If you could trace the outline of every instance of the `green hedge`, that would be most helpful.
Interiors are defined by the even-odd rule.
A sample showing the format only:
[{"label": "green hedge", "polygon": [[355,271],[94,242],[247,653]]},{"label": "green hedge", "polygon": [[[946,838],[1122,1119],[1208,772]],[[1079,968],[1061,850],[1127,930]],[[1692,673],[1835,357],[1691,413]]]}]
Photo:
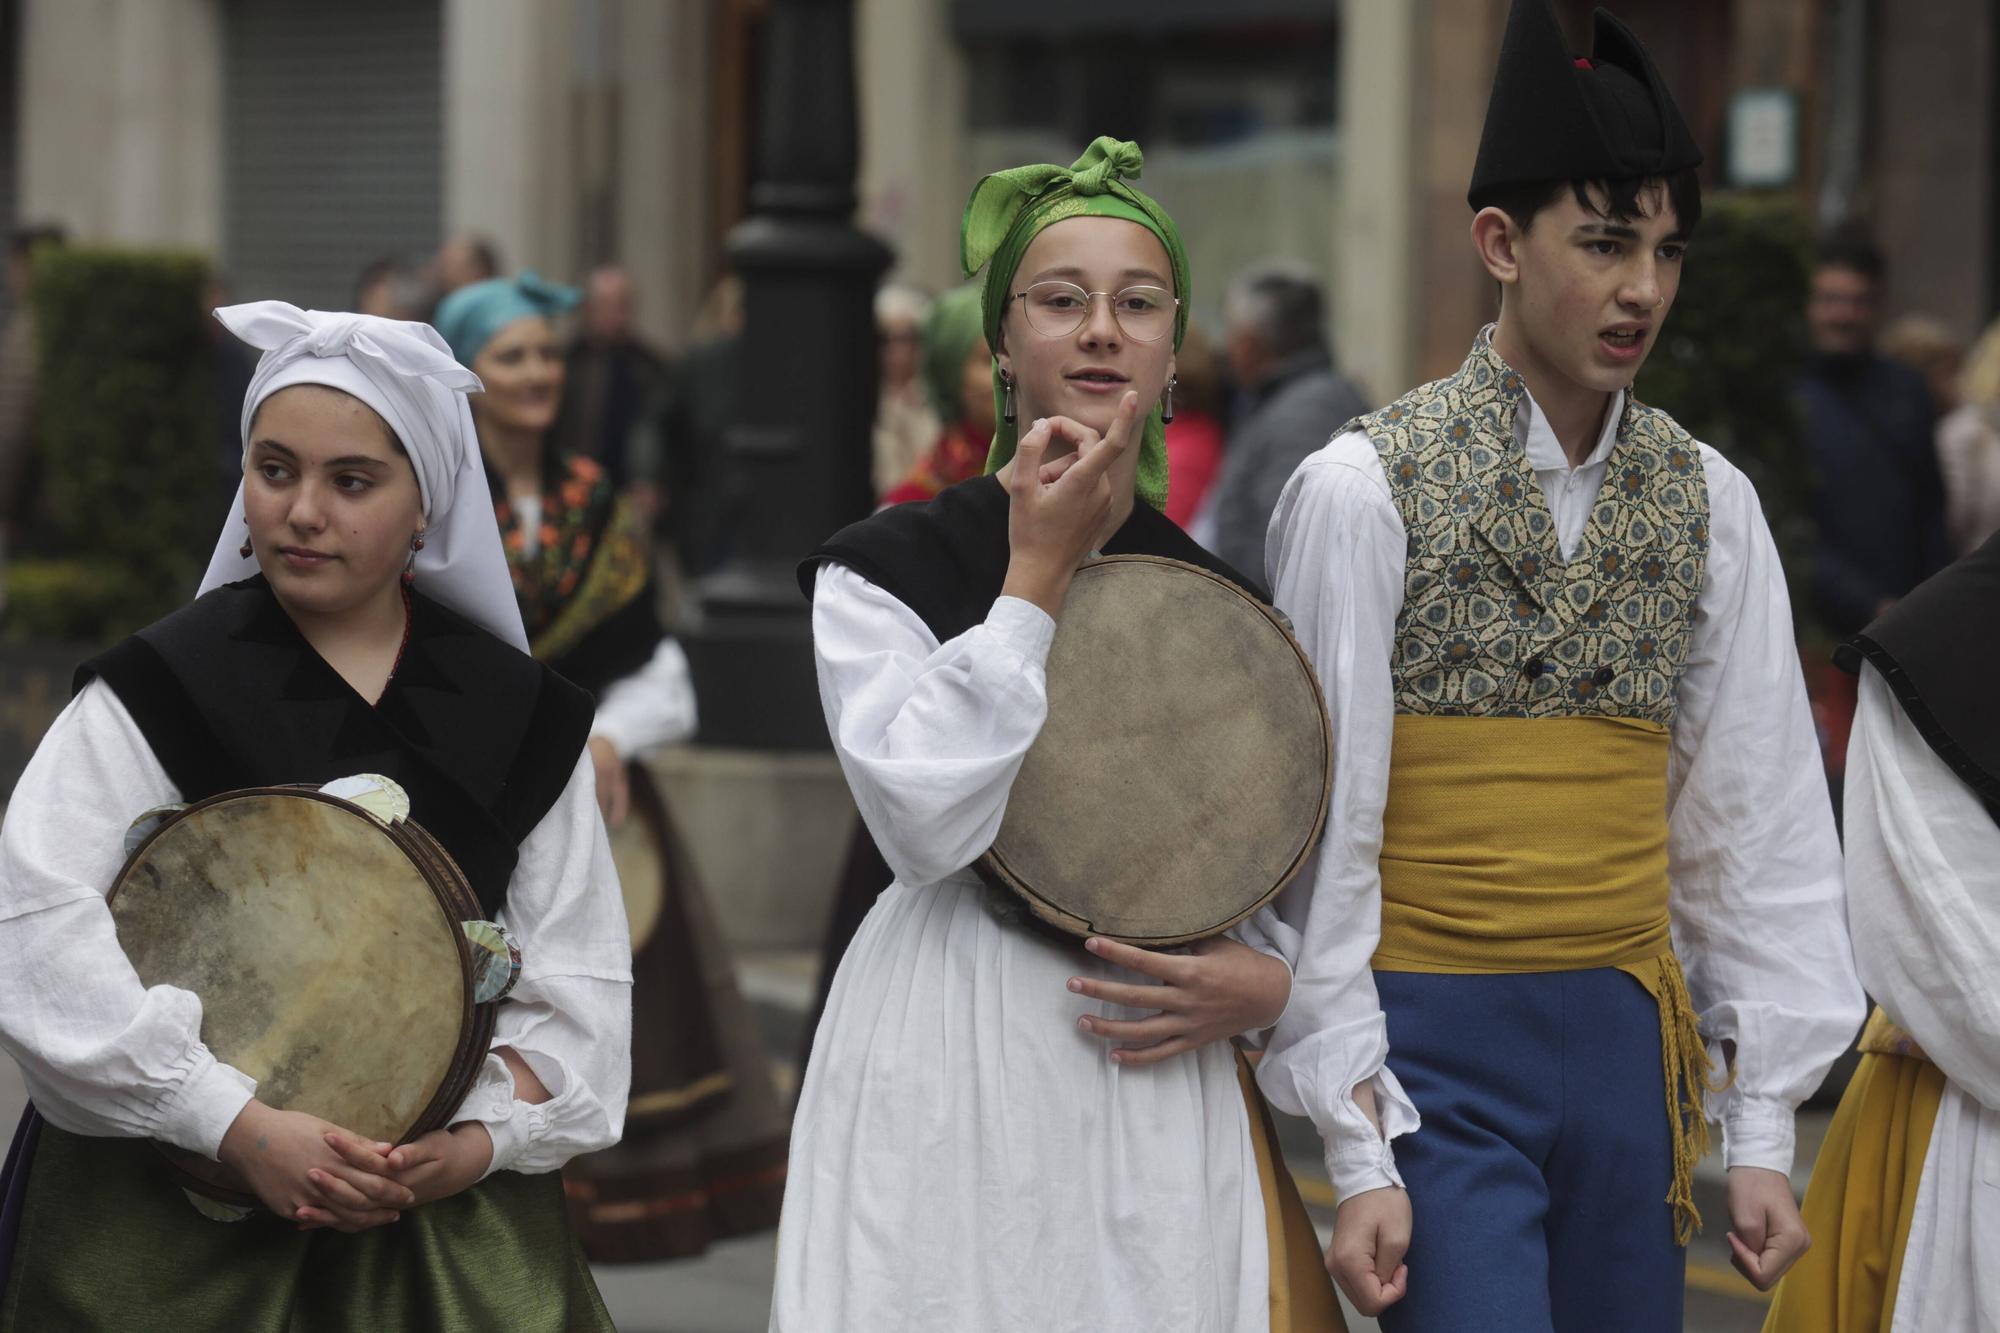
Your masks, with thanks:
[{"label": "green hedge", "polygon": [[194,254],[59,248],[37,256],[32,299],[40,364],[36,428],[49,530],[41,544],[47,552],[12,561],[7,570],[7,631],[13,637],[63,637],[106,642],[166,614],[191,598],[222,518],[216,511],[213,352],[204,303],[209,268]]},{"label": "green hedge", "polygon": [[1711,195],[1689,250],[1683,284],[1660,341],[1634,387],[1640,400],[1660,407],[1743,470],[1757,488],[1785,564],[1802,635],[1813,632],[1803,616],[1812,530],[1802,423],[1793,390],[1805,350],[1804,311],[1810,283],[1811,223],[1803,209],[1787,196]]}]

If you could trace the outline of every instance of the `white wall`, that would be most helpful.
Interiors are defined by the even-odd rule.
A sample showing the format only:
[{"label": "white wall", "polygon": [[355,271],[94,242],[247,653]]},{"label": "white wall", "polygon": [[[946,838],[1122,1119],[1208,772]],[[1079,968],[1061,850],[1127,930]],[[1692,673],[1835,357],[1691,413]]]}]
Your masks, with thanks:
[{"label": "white wall", "polygon": [[965,77],[963,57],[949,30],[947,7],[941,0],[856,0],[855,30],[861,139],[858,222],[896,249],[894,275],[937,292],[960,281],[958,238],[961,213],[971,186],[965,152]]},{"label": "white wall", "polygon": [[565,95],[570,71],[569,6],[534,0],[444,0],[444,217],[446,234],[475,230],[495,240],[510,268],[538,268],[553,278],[569,278],[569,226],[564,205],[570,196],[561,149],[568,132]]},{"label": "white wall", "polygon": [[1373,402],[1387,402],[1410,386],[1416,358],[1416,312],[1411,309],[1417,213],[1416,72],[1419,15],[1424,6],[1403,0],[1348,0],[1341,37],[1341,99],[1338,118],[1343,167],[1332,290],[1336,348],[1343,370],[1358,380]]},{"label": "white wall", "polygon": [[510,269],[531,268],[556,281],[580,281],[591,258],[589,236],[604,223],[588,210],[607,209],[615,254],[636,280],[640,328],[657,346],[677,344],[711,277],[698,271],[709,212],[707,156],[707,7],[703,0],[444,0],[445,231],[479,231],[496,241]]},{"label": "white wall", "polygon": [[25,0],[21,10],[19,215],[24,222],[59,222],[78,240],[136,245],[188,247],[214,253],[220,246],[221,190],[220,90],[221,30],[216,0]]},{"label": "white wall", "polygon": [[706,5],[692,0],[624,0],[619,16],[618,234],[620,257],[635,279],[640,329],[657,346],[679,346],[714,276],[704,271],[707,228],[715,202],[709,198],[708,55],[710,35]]}]

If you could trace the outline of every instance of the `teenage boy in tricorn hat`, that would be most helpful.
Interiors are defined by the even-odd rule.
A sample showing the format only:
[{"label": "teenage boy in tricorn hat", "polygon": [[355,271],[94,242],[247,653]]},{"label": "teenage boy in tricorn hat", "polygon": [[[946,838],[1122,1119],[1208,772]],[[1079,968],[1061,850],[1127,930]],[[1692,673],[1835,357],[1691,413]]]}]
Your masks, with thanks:
[{"label": "teenage boy in tricorn hat", "polygon": [[1791,632],[1784,576],[1751,485],[1734,466],[1628,391],[1671,306],[1700,206],[1698,151],[1638,38],[1598,9],[1591,57],[1572,57],[1545,0],[1517,0],[1509,20],[1471,188],[1473,245],[1501,291],[1500,313],[1457,372],[1351,424],[1293,475],[1274,516],[1267,562],[1277,597],[1320,670],[1340,747],[1328,833],[1313,875],[1258,920],[1296,966],[1296,988],[1258,1075],[1273,1104],[1316,1121],[1341,1202],[1327,1263],[1356,1306],[1391,1330],[1679,1330],[1685,1243],[1698,1223],[1690,1179],[1712,1116],[1723,1123],[1732,1251],[1745,1277],[1766,1289],[1809,1243],[1789,1188],[1794,1110],[1849,1041],[1863,1013],[1843,914],[1840,858]]}]

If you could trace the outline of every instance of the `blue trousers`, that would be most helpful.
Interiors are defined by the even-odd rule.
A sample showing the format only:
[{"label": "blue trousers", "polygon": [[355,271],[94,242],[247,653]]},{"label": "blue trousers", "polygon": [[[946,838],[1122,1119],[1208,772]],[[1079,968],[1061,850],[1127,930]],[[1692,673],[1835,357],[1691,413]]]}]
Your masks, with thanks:
[{"label": "blue trousers", "polygon": [[1613,968],[1577,972],[1486,975],[1375,973],[1390,1042],[1389,1065],[1419,1109],[1423,1127],[1395,1143],[1396,1158],[1410,1195],[1413,1219],[1407,1296],[1379,1318],[1387,1333],[1680,1333],[1686,1257],[1673,1235],[1671,1154],[1657,1004],[1635,979]]}]

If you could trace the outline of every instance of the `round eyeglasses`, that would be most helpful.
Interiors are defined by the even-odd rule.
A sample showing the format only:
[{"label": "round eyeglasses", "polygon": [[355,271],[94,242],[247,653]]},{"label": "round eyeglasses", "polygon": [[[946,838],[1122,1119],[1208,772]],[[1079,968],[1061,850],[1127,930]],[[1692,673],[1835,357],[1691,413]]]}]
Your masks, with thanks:
[{"label": "round eyeglasses", "polygon": [[1169,290],[1151,285],[1127,287],[1115,293],[1090,292],[1068,281],[1054,280],[1035,283],[1012,298],[1018,301],[1031,328],[1041,335],[1058,339],[1075,333],[1090,315],[1096,297],[1107,298],[1115,321],[1126,337],[1136,342],[1154,342],[1167,335],[1174,327],[1179,301]]}]

